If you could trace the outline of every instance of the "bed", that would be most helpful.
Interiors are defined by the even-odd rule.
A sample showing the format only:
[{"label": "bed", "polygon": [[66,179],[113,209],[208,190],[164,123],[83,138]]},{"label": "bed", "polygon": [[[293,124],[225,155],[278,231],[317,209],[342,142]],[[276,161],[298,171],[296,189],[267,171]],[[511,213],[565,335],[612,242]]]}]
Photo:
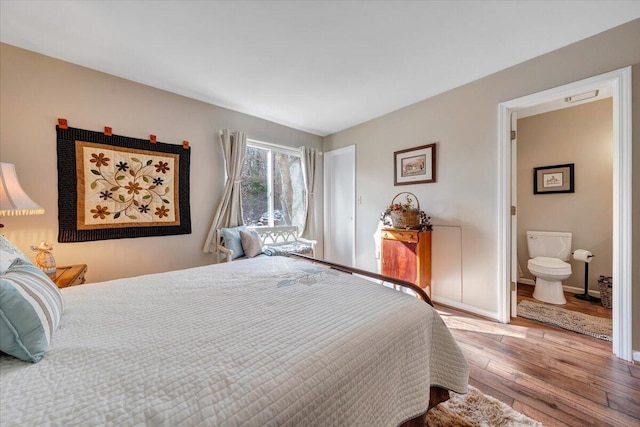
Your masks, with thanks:
[{"label": "bed", "polygon": [[0,426],[49,425],[284,426],[398,426],[425,413],[430,405],[430,394],[437,390],[467,391],[468,364],[439,315],[430,305],[414,297],[324,265],[283,257],[259,257],[246,260],[66,288],[62,290],[65,310],[46,354],[38,363],[28,363],[0,353]]}]

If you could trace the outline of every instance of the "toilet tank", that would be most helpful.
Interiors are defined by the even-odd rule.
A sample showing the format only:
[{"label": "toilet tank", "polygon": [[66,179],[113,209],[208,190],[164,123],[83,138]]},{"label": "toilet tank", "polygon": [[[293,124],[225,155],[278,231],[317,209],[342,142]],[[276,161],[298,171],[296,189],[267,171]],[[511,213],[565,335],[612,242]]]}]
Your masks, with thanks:
[{"label": "toilet tank", "polygon": [[572,233],[566,232],[531,231],[527,231],[527,246],[530,259],[542,256],[547,257],[557,258],[563,261],[569,261],[571,253]]}]

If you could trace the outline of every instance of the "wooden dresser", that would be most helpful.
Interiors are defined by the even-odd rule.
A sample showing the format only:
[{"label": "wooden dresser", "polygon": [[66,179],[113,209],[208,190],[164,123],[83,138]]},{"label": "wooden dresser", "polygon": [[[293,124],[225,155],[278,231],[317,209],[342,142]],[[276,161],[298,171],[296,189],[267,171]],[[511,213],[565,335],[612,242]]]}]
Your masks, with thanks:
[{"label": "wooden dresser", "polygon": [[381,270],[382,274],[414,283],[424,289],[428,296],[431,297],[431,230],[426,231],[385,228],[381,232]]}]

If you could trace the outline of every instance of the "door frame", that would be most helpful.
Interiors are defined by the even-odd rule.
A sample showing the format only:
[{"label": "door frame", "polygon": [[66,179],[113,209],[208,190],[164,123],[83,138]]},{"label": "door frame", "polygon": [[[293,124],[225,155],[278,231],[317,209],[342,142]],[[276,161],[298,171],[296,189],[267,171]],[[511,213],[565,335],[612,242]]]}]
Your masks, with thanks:
[{"label": "door frame", "polygon": [[326,260],[327,250],[331,250],[330,245],[332,244],[330,236],[327,232],[331,226],[331,219],[329,213],[331,205],[331,199],[330,188],[328,184],[327,164],[331,162],[333,157],[348,153],[352,155],[353,159],[352,182],[353,180],[352,193],[354,196],[351,208],[352,226],[350,239],[353,243],[351,257],[351,266],[356,267],[356,175],[356,145],[348,146],[324,152],[323,179],[323,207],[323,231],[323,237],[325,258]]},{"label": "door frame", "polygon": [[509,115],[510,125],[510,153],[511,163],[510,167],[511,181],[511,191],[510,208],[515,210],[511,214],[510,218],[511,222],[510,229],[511,240],[510,241],[512,250],[510,264],[511,277],[510,288],[511,290],[510,317],[517,317],[517,303],[518,281],[519,277],[517,253],[517,208],[517,192],[517,125],[518,115],[517,111],[511,111]]},{"label": "door frame", "polygon": [[511,310],[510,304],[511,260],[516,250],[511,243],[511,202],[512,180],[511,173],[510,114],[518,110],[605,86],[611,86],[613,98],[613,269],[614,286],[612,290],[613,310],[613,354],[629,362],[633,360],[632,337],[632,215],[631,195],[632,175],[631,67],[626,67],[621,69],[504,102],[499,104],[498,118],[499,188],[499,271],[498,314],[500,322],[509,323]]}]

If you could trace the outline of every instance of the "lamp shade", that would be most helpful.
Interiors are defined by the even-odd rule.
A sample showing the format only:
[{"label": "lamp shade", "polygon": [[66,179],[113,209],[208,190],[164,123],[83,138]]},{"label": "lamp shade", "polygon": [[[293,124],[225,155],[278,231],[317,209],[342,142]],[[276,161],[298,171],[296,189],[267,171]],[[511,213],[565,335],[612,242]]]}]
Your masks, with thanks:
[{"label": "lamp shade", "polygon": [[29,215],[42,214],[45,212],[43,208],[37,204],[25,193],[20,184],[17,176],[14,164],[0,162],[0,217],[6,216]]}]

